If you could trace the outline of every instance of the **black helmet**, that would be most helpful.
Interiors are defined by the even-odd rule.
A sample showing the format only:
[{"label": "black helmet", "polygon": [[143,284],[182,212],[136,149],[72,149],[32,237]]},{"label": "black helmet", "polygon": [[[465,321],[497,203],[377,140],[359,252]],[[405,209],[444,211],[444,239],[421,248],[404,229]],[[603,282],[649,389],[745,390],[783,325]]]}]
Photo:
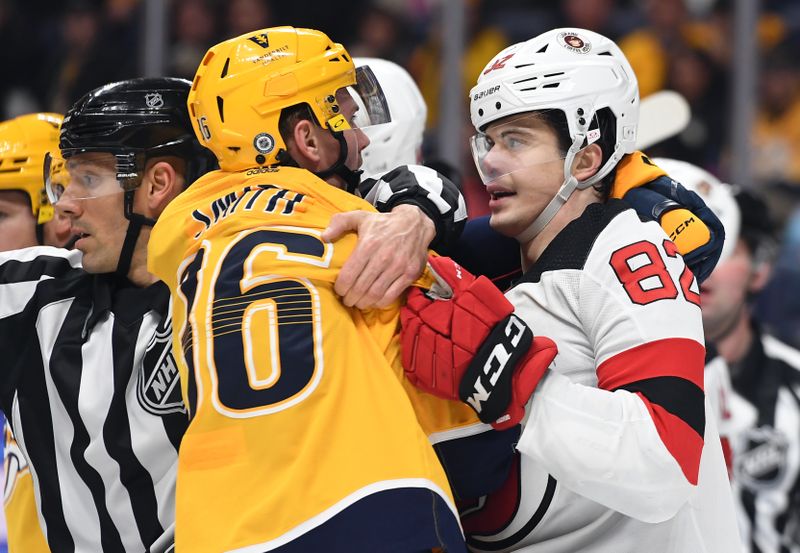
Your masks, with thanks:
[{"label": "black helmet", "polygon": [[67,159],[77,154],[95,152],[112,153],[116,158],[117,180],[124,191],[124,213],[129,223],[116,271],[119,276],[127,276],[136,242],[142,227],[155,225],[155,221],[133,211],[134,191],[141,183],[141,178],[148,159],[168,155],[180,157],[186,162],[185,181],[188,185],[208,171],[216,167],[216,159],[211,151],[201,146],[195,136],[188,114],[187,97],[192,84],[188,81],[176,78],[146,77],[108,84],[90,92],[75,103],[66,114],[61,127],[59,147],[63,158]]},{"label": "black helmet", "polygon": [[192,83],[183,79],[163,77],[144,77],[108,84],[86,94],[71,107],[65,116],[61,129],[59,146],[64,159],[85,152],[106,152],[114,154],[117,160],[117,178],[125,190],[139,185],[139,177],[148,158],[156,156],[173,155],[183,159],[187,162],[186,181],[188,185],[217,164],[214,155],[197,141],[190,121],[186,101]]},{"label": "black helmet", "polygon": [[778,251],[777,230],[778,230],[767,203],[761,194],[751,189],[737,188],[734,195],[741,214],[741,223],[740,238],[744,241],[757,263],[762,262],[773,262]]}]

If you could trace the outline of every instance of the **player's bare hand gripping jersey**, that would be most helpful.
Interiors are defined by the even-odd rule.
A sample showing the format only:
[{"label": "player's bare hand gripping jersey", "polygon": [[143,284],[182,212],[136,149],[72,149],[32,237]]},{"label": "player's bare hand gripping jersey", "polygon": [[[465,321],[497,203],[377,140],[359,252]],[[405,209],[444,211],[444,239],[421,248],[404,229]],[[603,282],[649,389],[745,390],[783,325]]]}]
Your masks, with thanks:
[{"label": "player's bare hand gripping jersey", "polygon": [[533,396],[518,448],[522,455],[505,488],[462,518],[470,547],[477,551],[528,551],[540,553],[584,552],[727,553],[739,551],[731,495],[717,431],[703,394],[704,346],[696,280],[657,223],[644,223],[622,202],[612,200],[606,204],[593,204],[555,238],[534,265],[507,295],[527,324],[557,341],[560,353]]},{"label": "player's bare hand gripping jersey", "polygon": [[174,304],[175,338],[184,395],[193,417],[180,448],[177,491],[176,550],[217,553],[228,551],[415,551],[439,545],[458,552],[461,534],[446,477],[403,389],[396,342],[397,308],[373,314],[344,307],[332,289],[337,273],[356,243],[354,234],[330,245],[319,238],[334,212],[371,208],[365,201],[330,186],[302,169],[285,168],[228,174],[217,172],[206,175],[170,204],[154,228],[149,251],[150,269],[168,284],[177,300]]}]

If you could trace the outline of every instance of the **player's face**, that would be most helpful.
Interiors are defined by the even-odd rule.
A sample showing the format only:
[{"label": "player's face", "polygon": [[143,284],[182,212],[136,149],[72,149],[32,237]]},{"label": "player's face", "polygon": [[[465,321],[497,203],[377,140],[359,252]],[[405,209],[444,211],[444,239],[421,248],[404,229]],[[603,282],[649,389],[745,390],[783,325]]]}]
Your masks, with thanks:
[{"label": "player's face", "polygon": [[67,166],[69,173],[69,183],[59,200],[55,205],[56,213],[68,218],[70,225],[70,234],[78,236],[75,247],[83,253],[83,266],[89,273],[102,273],[113,272],[116,268],[128,225],[123,212],[123,192],[116,179],[116,161],[112,154],[93,154],[77,154],[71,158]]},{"label": "player's face", "polygon": [[[351,170],[356,170],[362,165],[362,152],[369,144],[369,140],[365,133],[354,124],[353,120],[358,107],[347,89],[340,89],[336,95],[341,112],[351,125],[351,129],[343,131],[343,135],[347,144],[348,154],[344,164]],[[324,169],[332,166],[337,161],[340,154],[340,144],[327,130],[318,133],[319,139],[323,145],[320,167]],[[336,186],[343,188],[345,183],[335,175]]]},{"label": "player's face", "polygon": [[362,164],[362,152],[369,144],[369,138],[354,122],[355,115],[358,110],[358,106],[347,89],[341,89],[336,93],[337,101],[343,114],[352,128],[344,133],[348,146],[348,156],[345,163],[347,167],[353,170],[357,170]]},{"label": "player's face", "polygon": [[727,258],[718,264],[712,273],[700,287],[703,324],[706,335],[709,339],[716,339],[729,330],[746,308],[746,301],[753,274],[752,267],[752,258],[747,247],[743,241],[739,240],[732,254]]},{"label": "player's face", "polygon": [[486,132],[490,148],[481,162],[483,170],[491,179],[485,184],[490,197],[489,206],[491,212],[490,225],[507,236],[516,236],[529,227],[557,192],[563,181],[563,154],[560,150],[557,135],[547,123],[534,115],[507,117],[489,125]]},{"label": "player's face", "polygon": [[14,190],[2,190],[0,194],[0,252],[38,245],[36,235],[36,221],[31,210],[30,200],[25,192]]}]

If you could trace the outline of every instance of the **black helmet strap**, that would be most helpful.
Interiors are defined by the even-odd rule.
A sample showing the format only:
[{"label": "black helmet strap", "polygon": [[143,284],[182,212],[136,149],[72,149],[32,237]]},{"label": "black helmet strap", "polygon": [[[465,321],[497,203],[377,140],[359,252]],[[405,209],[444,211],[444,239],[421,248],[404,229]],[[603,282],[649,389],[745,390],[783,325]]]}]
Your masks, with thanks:
[{"label": "black helmet strap", "polygon": [[337,161],[328,169],[313,173],[318,177],[323,180],[333,175],[337,175],[345,181],[347,192],[353,194],[360,183],[362,170],[353,170],[347,167],[345,163],[348,156],[348,148],[343,131],[331,131],[330,131],[338,142],[340,147],[340,152]]},{"label": "black helmet strap", "polygon": [[135,189],[124,191],[124,213],[129,222],[124,242],[120,252],[117,268],[115,272],[116,275],[127,278],[130,267],[135,246],[143,226],[153,227],[156,221],[142,215],[133,212],[133,204]]}]

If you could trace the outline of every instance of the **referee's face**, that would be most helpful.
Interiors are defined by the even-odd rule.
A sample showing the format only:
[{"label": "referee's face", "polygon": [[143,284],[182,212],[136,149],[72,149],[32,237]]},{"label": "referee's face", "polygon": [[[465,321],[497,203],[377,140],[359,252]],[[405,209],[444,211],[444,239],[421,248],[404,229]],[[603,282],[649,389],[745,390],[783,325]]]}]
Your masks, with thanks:
[{"label": "referee's face", "polygon": [[115,272],[129,222],[124,218],[123,192],[116,178],[116,160],[112,154],[87,153],[75,155],[68,161],[69,182],[55,206],[56,210],[68,218],[70,223],[71,234],[78,237],[74,247],[83,253],[83,268],[91,273],[108,273]]}]

